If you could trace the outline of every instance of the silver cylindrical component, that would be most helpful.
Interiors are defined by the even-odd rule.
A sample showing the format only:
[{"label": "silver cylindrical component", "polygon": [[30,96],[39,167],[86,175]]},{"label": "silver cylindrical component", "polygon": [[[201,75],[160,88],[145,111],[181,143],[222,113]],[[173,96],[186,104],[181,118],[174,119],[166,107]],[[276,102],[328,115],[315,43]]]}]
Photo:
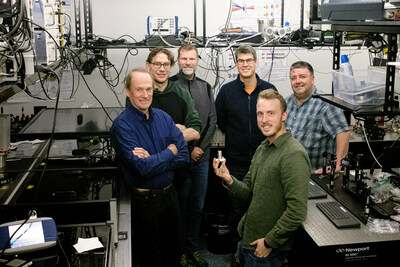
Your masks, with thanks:
[{"label": "silver cylindrical component", "polygon": [[218,160],[222,160],[222,151],[220,150],[218,150],[217,153]]}]

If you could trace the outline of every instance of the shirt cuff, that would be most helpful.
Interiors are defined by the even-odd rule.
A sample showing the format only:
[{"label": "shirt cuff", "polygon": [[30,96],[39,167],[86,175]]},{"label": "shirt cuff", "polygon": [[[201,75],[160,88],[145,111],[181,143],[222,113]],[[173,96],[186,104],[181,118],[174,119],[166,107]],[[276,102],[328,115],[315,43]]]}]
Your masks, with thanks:
[{"label": "shirt cuff", "polygon": [[270,247],[264,238],[264,244],[266,248],[272,248],[271,245]]}]

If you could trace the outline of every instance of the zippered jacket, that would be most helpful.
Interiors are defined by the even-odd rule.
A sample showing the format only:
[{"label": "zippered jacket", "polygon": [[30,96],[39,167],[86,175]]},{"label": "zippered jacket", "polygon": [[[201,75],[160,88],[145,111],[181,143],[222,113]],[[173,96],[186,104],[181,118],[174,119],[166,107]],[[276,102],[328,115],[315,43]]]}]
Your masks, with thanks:
[{"label": "zippered jacket", "polygon": [[207,82],[195,76],[192,80],[186,79],[182,71],[180,71],[169,79],[173,81],[178,84],[179,87],[184,88],[189,92],[192,97],[194,101],[195,108],[199,114],[200,119],[202,122],[202,127],[201,135],[200,139],[196,141],[194,145],[202,149],[204,153],[198,162],[209,160],[210,150],[210,145],[214,135],[216,127],[216,122],[217,120],[215,108],[214,95],[211,89],[211,85]]},{"label": "zippered jacket", "polygon": [[258,95],[262,90],[271,89],[277,90],[273,84],[260,79],[256,73],[257,85],[254,91],[249,95],[245,90],[245,86],[238,75],[237,79],[222,86],[217,96],[216,100],[217,124],[219,128],[225,135],[225,147],[224,156],[231,165],[247,167],[250,166],[251,160],[257,148],[265,138],[259,129],[257,124],[256,107]]}]

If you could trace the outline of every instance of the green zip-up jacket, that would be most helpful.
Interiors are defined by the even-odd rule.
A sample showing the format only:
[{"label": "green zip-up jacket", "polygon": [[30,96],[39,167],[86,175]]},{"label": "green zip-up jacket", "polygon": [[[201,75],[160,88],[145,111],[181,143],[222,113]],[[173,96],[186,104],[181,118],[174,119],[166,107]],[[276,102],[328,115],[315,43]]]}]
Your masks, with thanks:
[{"label": "green zip-up jacket", "polygon": [[[177,124],[183,125],[187,128],[192,128],[200,133],[201,133],[202,122],[201,121],[198,113],[194,106],[194,102],[191,96],[187,90],[178,86],[177,84],[169,80],[167,87],[162,91],[155,89],[153,93],[153,98],[151,106],[162,110],[172,117],[173,121]],[[126,98],[126,106],[130,105],[129,98]]]},{"label": "green zip-up jacket", "polygon": [[299,142],[293,138],[289,130],[281,135],[271,143],[267,139],[263,141],[256,151],[251,163],[250,169],[242,182],[233,177],[234,181],[230,186],[223,185],[229,190],[229,192],[244,201],[250,203],[248,210],[242,218],[238,226],[238,231],[242,238],[242,244],[245,249],[255,250],[257,246],[251,246],[250,243],[260,238],[264,238],[268,245],[274,249],[283,250],[290,250],[293,246],[293,238],[296,230],[306,218],[308,195],[308,184],[310,177],[311,167],[309,158],[305,150]]}]

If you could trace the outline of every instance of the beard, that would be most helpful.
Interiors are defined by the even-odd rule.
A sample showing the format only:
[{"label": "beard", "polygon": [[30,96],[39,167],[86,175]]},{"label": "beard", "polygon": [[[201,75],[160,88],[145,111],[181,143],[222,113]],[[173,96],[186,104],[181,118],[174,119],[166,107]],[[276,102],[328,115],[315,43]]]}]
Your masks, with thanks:
[{"label": "beard", "polygon": [[[259,128],[263,135],[268,138],[269,137],[273,137],[282,132],[282,130],[285,126],[284,123],[280,123],[275,125],[273,124],[266,123],[260,126],[259,127]],[[267,132],[263,131],[263,127],[265,126],[270,126],[270,131]],[[282,117],[281,115],[280,121],[282,121]]]},{"label": "beard", "polygon": [[182,67],[182,71],[185,75],[189,76],[193,74],[194,74],[195,70],[194,68],[185,68],[187,69],[183,68]]}]

